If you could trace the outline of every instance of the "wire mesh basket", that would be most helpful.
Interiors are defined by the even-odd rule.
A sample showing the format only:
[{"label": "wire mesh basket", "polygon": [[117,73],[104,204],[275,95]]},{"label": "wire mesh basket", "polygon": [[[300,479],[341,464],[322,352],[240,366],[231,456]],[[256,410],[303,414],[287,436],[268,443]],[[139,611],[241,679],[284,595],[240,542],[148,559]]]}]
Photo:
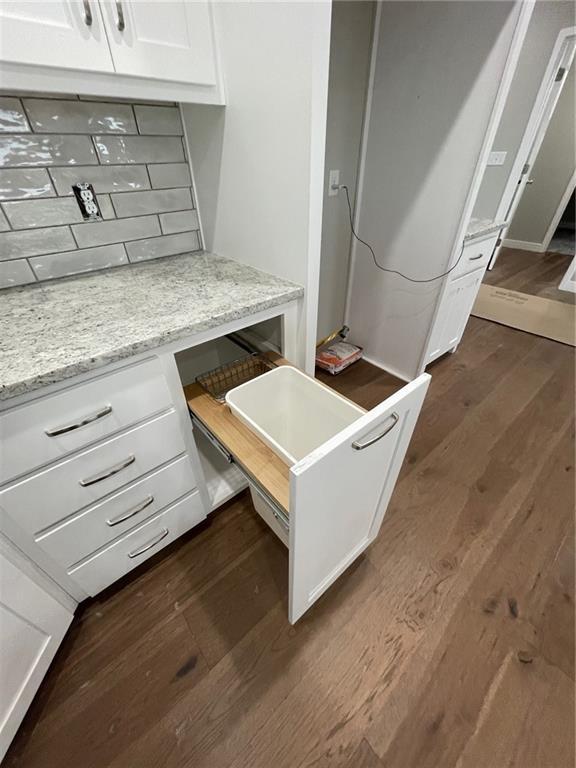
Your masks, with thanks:
[{"label": "wire mesh basket", "polygon": [[197,377],[196,382],[210,395],[219,402],[223,402],[228,391],[276,367],[270,360],[258,354],[253,354],[218,367]]}]

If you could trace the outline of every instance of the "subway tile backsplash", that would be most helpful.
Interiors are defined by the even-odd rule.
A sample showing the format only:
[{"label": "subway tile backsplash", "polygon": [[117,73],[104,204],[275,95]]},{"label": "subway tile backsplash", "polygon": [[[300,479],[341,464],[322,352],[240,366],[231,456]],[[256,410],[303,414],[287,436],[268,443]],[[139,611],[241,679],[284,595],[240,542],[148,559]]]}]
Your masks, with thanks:
[{"label": "subway tile backsplash", "polygon": [[[163,103],[132,103],[127,100],[0,92],[0,288],[40,281],[202,249],[189,168],[185,158],[182,124],[177,106]],[[79,182],[91,182],[96,193],[103,221],[84,221],[71,187]]]}]

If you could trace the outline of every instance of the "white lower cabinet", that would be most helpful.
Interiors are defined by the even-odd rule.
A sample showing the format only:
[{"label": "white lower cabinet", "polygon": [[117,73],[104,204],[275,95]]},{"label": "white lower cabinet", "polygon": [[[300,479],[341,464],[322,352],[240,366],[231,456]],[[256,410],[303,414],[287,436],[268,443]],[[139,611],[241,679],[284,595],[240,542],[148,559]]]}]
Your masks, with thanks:
[{"label": "white lower cabinet", "polygon": [[4,411],[0,416],[0,427],[8,455],[7,468],[0,484],[0,526],[34,560],[77,599],[97,593],[206,517],[208,510],[197,453],[188,428],[189,419],[174,359],[153,357],[138,363],[130,363],[119,369]]},{"label": "white lower cabinet", "polygon": [[95,595],[107,586],[126,574],[205,518],[206,514],[198,492],[196,491],[177,502],[110,545],[103,551],[97,553],[71,570],[70,575],[88,595]]},{"label": "white lower cabinet", "polygon": [[429,344],[429,351],[426,362],[430,362],[446,352],[454,349],[458,344],[463,334],[485,273],[485,267],[450,282],[446,291],[443,296],[441,305],[435,321]]},{"label": "white lower cabinet", "polygon": [[[288,433],[309,432],[311,424],[318,422],[319,432],[315,447],[288,466],[271,447],[273,441],[261,437],[230,412],[228,405],[216,402],[195,383],[185,387],[186,398],[194,419],[195,431],[203,431],[241,469],[250,484],[256,509],[289,549],[289,621],[295,623],[369,545],[378,534],[428,388],[430,377],[424,373],[368,412],[359,411],[344,427],[334,418],[334,427],[330,430],[330,412],[337,410],[328,402],[324,419],[310,412],[322,404],[313,389],[328,390],[330,398],[342,398],[318,382],[298,393],[298,409],[290,409],[288,401],[290,394],[279,385],[268,399],[273,409],[284,416]],[[265,413],[264,408],[260,417],[252,419],[257,430],[269,433],[268,424],[279,421],[271,410]],[[262,404],[265,394],[259,392],[256,399]],[[255,381],[259,382],[272,374],[265,374]]]},{"label": "white lower cabinet", "polygon": [[453,351],[460,341],[463,334],[489,262],[497,242],[498,234],[492,234],[487,237],[464,245],[459,259],[454,269],[448,276],[440,300],[440,305],[434,322],[425,357],[425,365],[449,351]]},{"label": "white lower cabinet", "polygon": [[31,578],[0,552],[0,760],[2,759],[42,680],[62,640],[73,617],[73,613],[56,600],[42,585]]}]

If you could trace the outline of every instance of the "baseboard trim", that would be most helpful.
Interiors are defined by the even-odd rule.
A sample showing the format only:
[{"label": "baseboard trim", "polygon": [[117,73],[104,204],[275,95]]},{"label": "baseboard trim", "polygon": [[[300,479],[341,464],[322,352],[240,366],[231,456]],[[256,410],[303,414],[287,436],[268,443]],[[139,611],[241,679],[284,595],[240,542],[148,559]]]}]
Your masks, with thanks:
[{"label": "baseboard trim", "polygon": [[502,246],[519,250],[523,250],[531,252],[544,253],[546,249],[542,243],[537,243],[517,240],[507,239],[503,239]]}]

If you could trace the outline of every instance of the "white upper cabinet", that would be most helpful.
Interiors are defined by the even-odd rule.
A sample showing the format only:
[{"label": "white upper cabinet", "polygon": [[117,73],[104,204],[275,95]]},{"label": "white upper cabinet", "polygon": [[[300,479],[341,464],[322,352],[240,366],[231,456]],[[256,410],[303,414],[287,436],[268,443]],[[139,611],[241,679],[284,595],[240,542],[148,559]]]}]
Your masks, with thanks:
[{"label": "white upper cabinet", "polygon": [[146,98],[176,101],[217,104],[223,104],[223,88],[217,60],[211,3],[192,0],[43,0],[0,0],[0,89],[79,93],[100,96]]},{"label": "white upper cabinet", "polygon": [[171,2],[152,2],[137,0],[124,0],[120,2],[100,0],[115,70],[120,74],[206,85],[216,85],[216,73],[212,35],[211,11],[208,2],[187,2],[183,0]]},{"label": "white upper cabinet", "polygon": [[113,67],[101,13],[97,0],[67,0],[31,2],[24,0],[0,0],[0,25],[2,29],[0,49],[0,59],[4,61],[105,72],[113,72]]}]

